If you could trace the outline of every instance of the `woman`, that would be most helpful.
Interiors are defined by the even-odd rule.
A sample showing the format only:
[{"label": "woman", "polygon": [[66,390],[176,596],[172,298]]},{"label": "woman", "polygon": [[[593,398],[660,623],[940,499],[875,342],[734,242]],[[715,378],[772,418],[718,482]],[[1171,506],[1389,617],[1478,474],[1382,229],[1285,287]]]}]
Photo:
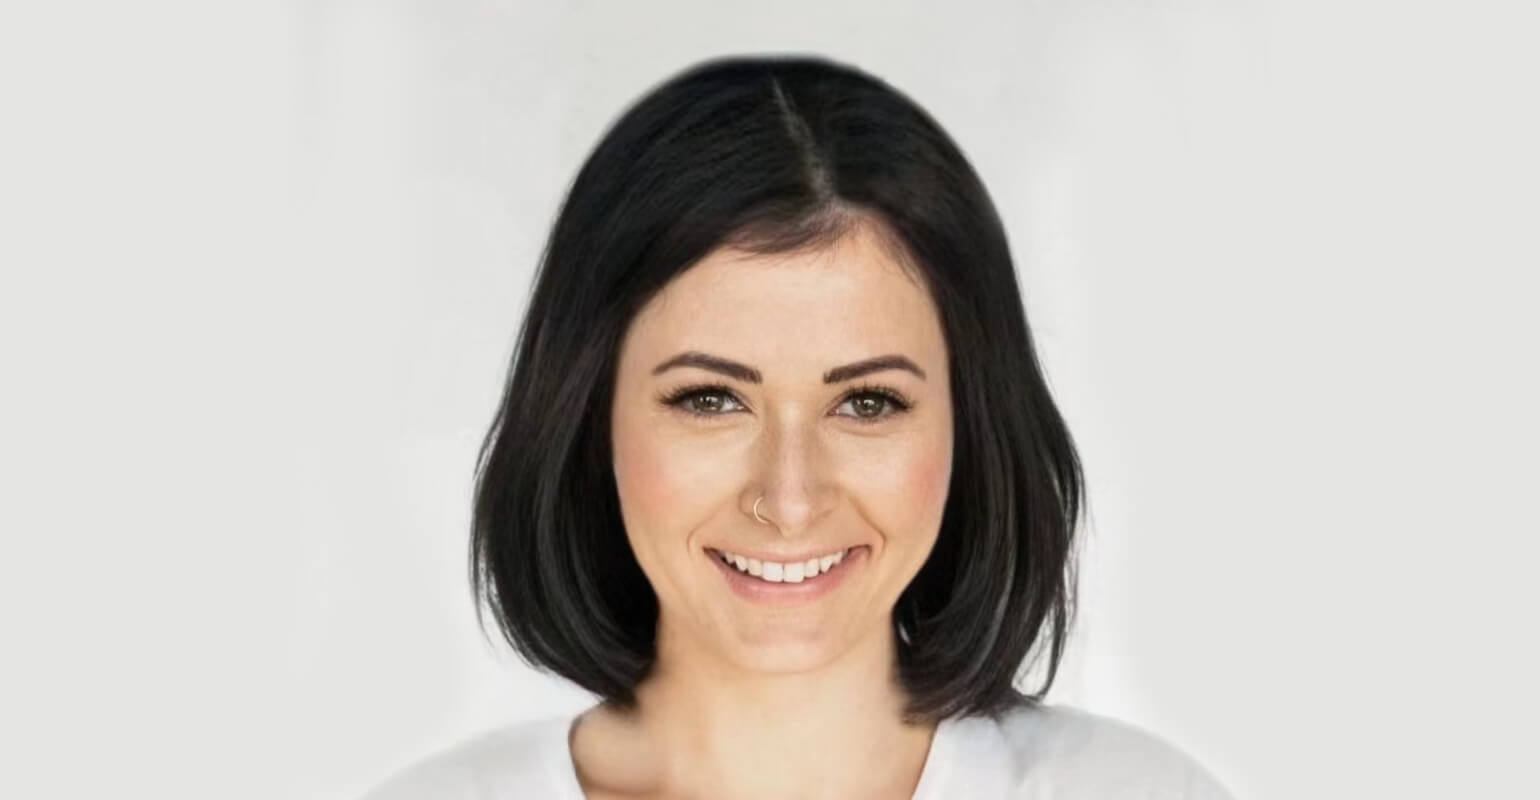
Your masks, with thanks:
[{"label": "woman", "polygon": [[[501,404],[480,456],[472,546],[472,583],[501,630],[523,658],[594,693],[601,701],[577,716],[513,725],[407,768],[370,798],[1010,798],[1229,797],[1199,764],[1160,738],[1104,717],[1040,702],[1055,676],[1074,602],[1073,536],[1082,503],[1081,465],[1037,362],[1003,228],[979,178],[941,127],[904,95],[870,75],[823,59],[779,57],[710,60],[664,82],[625,112],[582,166],[552,231]],[[1029,654],[1047,654],[1046,680],[1033,695],[1013,687]]]}]

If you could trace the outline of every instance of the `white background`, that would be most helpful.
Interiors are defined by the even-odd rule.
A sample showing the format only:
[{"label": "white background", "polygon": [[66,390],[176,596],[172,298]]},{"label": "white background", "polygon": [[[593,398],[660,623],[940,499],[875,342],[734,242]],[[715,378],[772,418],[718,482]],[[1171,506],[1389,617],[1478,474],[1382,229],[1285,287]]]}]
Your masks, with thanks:
[{"label": "white background", "polygon": [[543,237],[579,162],[625,105],[675,71],[710,55],[810,51],[852,63],[889,80],[937,116],[983,175],[1006,224],[1042,357],[1091,479],[1081,621],[1052,699],[1139,724],[1189,750],[1243,798],[1534,797],[1536,454],[1537,155],[1535,14],[1485,3],[1247,2],[832,3],[374,2],[17,4],[0,13],[0,449],[1,795],[9,797],[350,798],[403,764],[494,725],[586,707],[589,696],[528,669],[476,631],[464,569],[474,450],[492,414]]}]

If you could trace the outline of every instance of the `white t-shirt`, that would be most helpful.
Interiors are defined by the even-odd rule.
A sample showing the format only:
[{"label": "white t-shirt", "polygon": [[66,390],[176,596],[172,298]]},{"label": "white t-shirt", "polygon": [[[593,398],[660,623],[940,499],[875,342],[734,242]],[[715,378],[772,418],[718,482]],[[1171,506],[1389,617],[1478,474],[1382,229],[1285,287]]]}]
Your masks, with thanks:
[{"label": "white t-shirt", "polygon": [[[1034,798],[1066,800],[1234,800],[1225,788],[1189,754],[1141,728],[1068,706],[1041,705],[1013,710],[996,721],[986,717],[948,718],[939,723],[912,800],[955,800],[959,798]],[[362,800],[584,800],[569,747],[569,732],[577,714],[521,723],[494,730],[410,765],[367,794]]]}]

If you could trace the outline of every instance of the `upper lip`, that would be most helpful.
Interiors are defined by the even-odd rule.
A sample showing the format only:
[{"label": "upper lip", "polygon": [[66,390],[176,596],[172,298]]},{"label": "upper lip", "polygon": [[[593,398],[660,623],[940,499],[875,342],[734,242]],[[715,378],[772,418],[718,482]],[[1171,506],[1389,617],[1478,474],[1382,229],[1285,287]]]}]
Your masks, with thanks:
[{"label": "upper lip", "polygon": [[724,552],[763,562],[767,561],[777,563],[795,563],[818,559],[843,552],[863,545],[848,545],[843,547],[837,546],[822,550],[814,551],[806,551],[803,555],[781,556],[773,556],[749,552],[742,550],[710,547],[706,549],[717,552]]}]

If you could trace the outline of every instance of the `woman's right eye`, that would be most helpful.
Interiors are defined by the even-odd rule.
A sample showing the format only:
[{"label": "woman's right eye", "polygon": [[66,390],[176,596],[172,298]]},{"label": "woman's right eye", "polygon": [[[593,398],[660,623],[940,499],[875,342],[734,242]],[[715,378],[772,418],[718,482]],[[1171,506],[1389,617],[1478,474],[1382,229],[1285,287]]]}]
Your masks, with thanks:
[{"label": "woman's right eye", "polygon": [[731,410],[733,404],[741,405],[725,387],[688,387],[672,394],[664,400],[665,404],[679,409],[694,416],[701,417],[721,416]]}]

